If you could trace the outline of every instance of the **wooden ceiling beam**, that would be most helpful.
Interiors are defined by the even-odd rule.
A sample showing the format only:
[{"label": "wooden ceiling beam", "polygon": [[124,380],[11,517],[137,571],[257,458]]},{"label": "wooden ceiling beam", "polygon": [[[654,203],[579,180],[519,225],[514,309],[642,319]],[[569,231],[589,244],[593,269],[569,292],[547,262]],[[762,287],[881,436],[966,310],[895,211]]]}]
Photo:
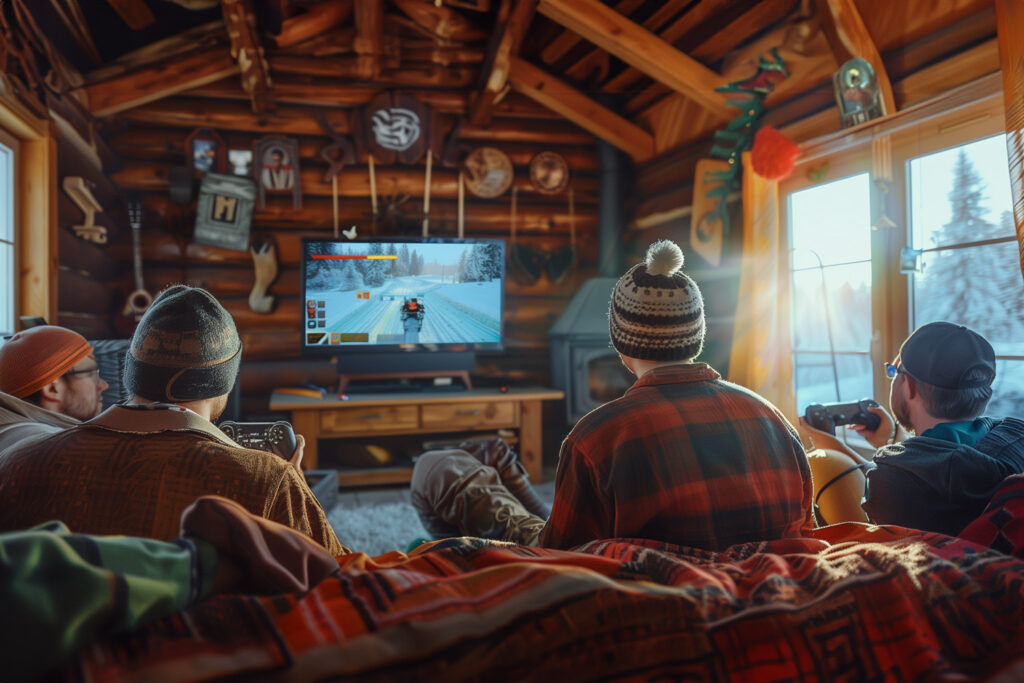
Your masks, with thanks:
[{"label": "wooden ceiling beam", "polygon": [[51,5],[73,39],[94,65],[100,65],[103,61],[92,38],[88,25],[77,0],[50,0]]},{"label": "wooden ceiling beam", "polygon": [[509,80],[513,88],[558,113],[579,126],[622,150],[638,161],[649,159],[654,153],[654,139],[652,135],[589,98],[570,86],[520,58],[511,58]]},{"label": "wooden ceiling beam", "polygon": [[93,116],[102,117],[126,111],[189,89],[218,81],[239,71],[239,67],[224,50],[207,50],[171,61],[165,61],[141,70],[129,73],[98,83],[91,84],[79,89],[84,95]]},{"label": "wooden ceiling beam", "polygon": [[261,41],[261,37],[250,0],[222,0],[222,10],[225,24],[231,44],[231,57],[236,60],[241,74],[242,87],[250,95],[253,112],[262,113],[272,107],[271,96],[272,84],[270,76],[270,70]]},{"label": "wooden ceiling beam", "polygon": [[223,21],[218,19],[192,28],[170,37],[150,44],[122,55],[103,66],[84,75],[86,83],[98,83],[156,63],[175,59],[180,55],[225,44],[226,36]]},{"label": "wooden ceiling beam", "polygon": [[363,80],[373,80],[380,76],[382,68],[381,59],[383,52],[383,28],[384,16],[382,0],[359,0],[355,6],[355,22],[357,31],[353,46],[357,55],[358,77]]},{"label": "wooden ceiling beam", "polygon": [[817,7],[822,26],[837,62],[840,66],[848,60],[855,57],[862,57],[873,67],[886,115],[896,113],[896,107],[893,89],[881,56],[853,0],[816,0]]},{"label": "wooden ceiling beam", "polygon": [[656,80],[697,102],[710,111],[724,118],[729,118],[730,111],[720,94],[715,92],[715,88],[723,84],[721,76],[678,50],[655,34],[632,22],[597,0],[541,0],[537,10],[560,24],[572,30]]},{"label": "wooden ceiling beam", "polygon": [[533,18],[537,4],[536,0],[502,0],[481,75],[481,87],[471,100],[469,111],[470,122],[476,125],[484,125],[490,121],[495,105],[505,93],[512,59],[518,56],[522,40]]},{"label": "wooden ceiling beam", "polygon": [[353,0],[330,0],[312,6],[304,13],[288,18],[284,21],[281,33],[271,38],[278,47],[288,47],[305,41],[321,35],[342,24],[351,16],[353,9]]},{"label": "wooden ceiling beam", "polygon": [[[541,51],[540,58],[546,64],[551,65],[563,57],[584,39],[578,34],[568,29],[564,29],[558,36]],[[620,0],[614,7],[615,11],[626,16],[630,14],[643,4],[643,0]],[[672,0],[666,4],[672,5],[681,2],[689,2],[693,0]]]},{"label": "wooden ceiling beam", "polygon": [[128,26],[131,30],[141,30],[151,25],[155,22],[155,18],[144,0],[107,0],[108,3]]},{"label": "wooden ceiling beam", "polygon": [[[705,0],[679,18],[664,32],[659,32],[669,19],[690,4],[691,0],[669,0],[640,24],[646,29],[659,34],[660,37],[670,43],[675,39],[670,36],[673,27],[690,22],[688,18],[696,14],[701,14],[704,7],[715,4],[717,0]],[[594,49],[565,71],[565,75],[582,81],[590,67],[588,66],[603,55],[607,60],[607,53],[601,50]],[[624,72],[636,73],[637,78],[641,78],[645,75],[631,67],[627,67]],[[603,85],[602,90],[613,92]]]}]

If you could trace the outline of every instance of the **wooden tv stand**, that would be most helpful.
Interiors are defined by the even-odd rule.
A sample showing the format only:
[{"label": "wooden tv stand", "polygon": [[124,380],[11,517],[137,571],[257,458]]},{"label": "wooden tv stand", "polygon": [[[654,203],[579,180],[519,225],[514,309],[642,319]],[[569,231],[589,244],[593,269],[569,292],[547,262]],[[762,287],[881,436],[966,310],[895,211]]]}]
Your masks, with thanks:
[{"label": "wooden tv stand", "polygon": [[[463,391],[356,394],[343,401],[336,395],[318,398],[273,392],[269,406],[272,411],[291,411],[294,430],[306,438],[302,467],[308,470],[318,469],[319,440],[376,437],[417,434],[466,434],[467,438],[478,432],[512,429],[518,431],[517,451],[532,481],[540,482],[542,474],[542,401],[563,399],[563,392],[543,387],[516,387],[502,393],[498,388],[481,388]],[[412,468],[382,467],[339,472],[339,486],[351,486],[409,482]]]}]

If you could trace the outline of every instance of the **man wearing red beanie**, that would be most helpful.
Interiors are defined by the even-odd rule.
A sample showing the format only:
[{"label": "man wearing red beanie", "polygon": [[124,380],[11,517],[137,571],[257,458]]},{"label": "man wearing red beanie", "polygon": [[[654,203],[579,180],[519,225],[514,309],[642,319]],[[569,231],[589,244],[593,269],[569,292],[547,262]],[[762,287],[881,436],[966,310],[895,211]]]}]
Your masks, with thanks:
[{"label": "man wearing red beanie", "polygon": [[17,445],[48,436],[96,416],[102,408],[101,394],[109,385],[98,375],[98,368],[91,345],[78,333],[58,326],[38,326],[15,334],[0,346],[0,456]]}]

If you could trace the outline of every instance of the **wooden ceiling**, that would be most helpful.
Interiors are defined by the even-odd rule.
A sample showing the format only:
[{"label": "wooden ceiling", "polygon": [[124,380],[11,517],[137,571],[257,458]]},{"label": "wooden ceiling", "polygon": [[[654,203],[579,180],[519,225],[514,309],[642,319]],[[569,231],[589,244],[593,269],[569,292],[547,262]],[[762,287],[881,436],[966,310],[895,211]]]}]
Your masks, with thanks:
[{"label": "wooden ceiling", "polygon": [[[173,118],[183,96],[204,101],[212,116],[229,101],[247,101],[255,120],[305,116],[296,105],[346,108],[365,104],[381,89],[410,91],[442,113],[462,116],[466,131],[515,129],[559,132],[543,120],[561,117],[594,136],[610,141],[640,163],[706,138],[736,114],[716,87],[753,74],[758,55],[778,46],[791,72],[767,100],[774,107],[827,86],[838,64],[855,54],[875,63],[891,111],[897,104],[885,65],[906,46],[993,12],[989,0],[387,0],[7,0],[6,24],[47,53],[55,75],[47,76],[89,112],[114,127],[142,113]],[[955,49],[970,49],[995,22],[986,18],[984,30],[957,29]]]}]

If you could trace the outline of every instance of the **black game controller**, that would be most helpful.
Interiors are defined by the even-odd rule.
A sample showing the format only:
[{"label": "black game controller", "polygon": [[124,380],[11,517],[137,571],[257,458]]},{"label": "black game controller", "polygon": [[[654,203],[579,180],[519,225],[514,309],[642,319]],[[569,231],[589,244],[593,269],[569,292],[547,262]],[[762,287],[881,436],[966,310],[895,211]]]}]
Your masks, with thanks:
[{"label": "black game controller", "polygon": [[253,422],[249,423],[225,421],[217,426],[230,438],[243,447],[271,452],[287,460],[291,458],[294,453],[297,444],[295,435],[291,424],[285,421],[269,422]]},{"label": "black game controller", "polygon": [[869,397],[856,402],[823,404],[819,403],[811,403],[805,410],[805,420],[813,428],[830,433],[834,435],[836,426],[852,424],[859,424],[864,425],[873,431],[882,423],[879,415],[869,412],[868,408],[876,408],[880,405]]}]

